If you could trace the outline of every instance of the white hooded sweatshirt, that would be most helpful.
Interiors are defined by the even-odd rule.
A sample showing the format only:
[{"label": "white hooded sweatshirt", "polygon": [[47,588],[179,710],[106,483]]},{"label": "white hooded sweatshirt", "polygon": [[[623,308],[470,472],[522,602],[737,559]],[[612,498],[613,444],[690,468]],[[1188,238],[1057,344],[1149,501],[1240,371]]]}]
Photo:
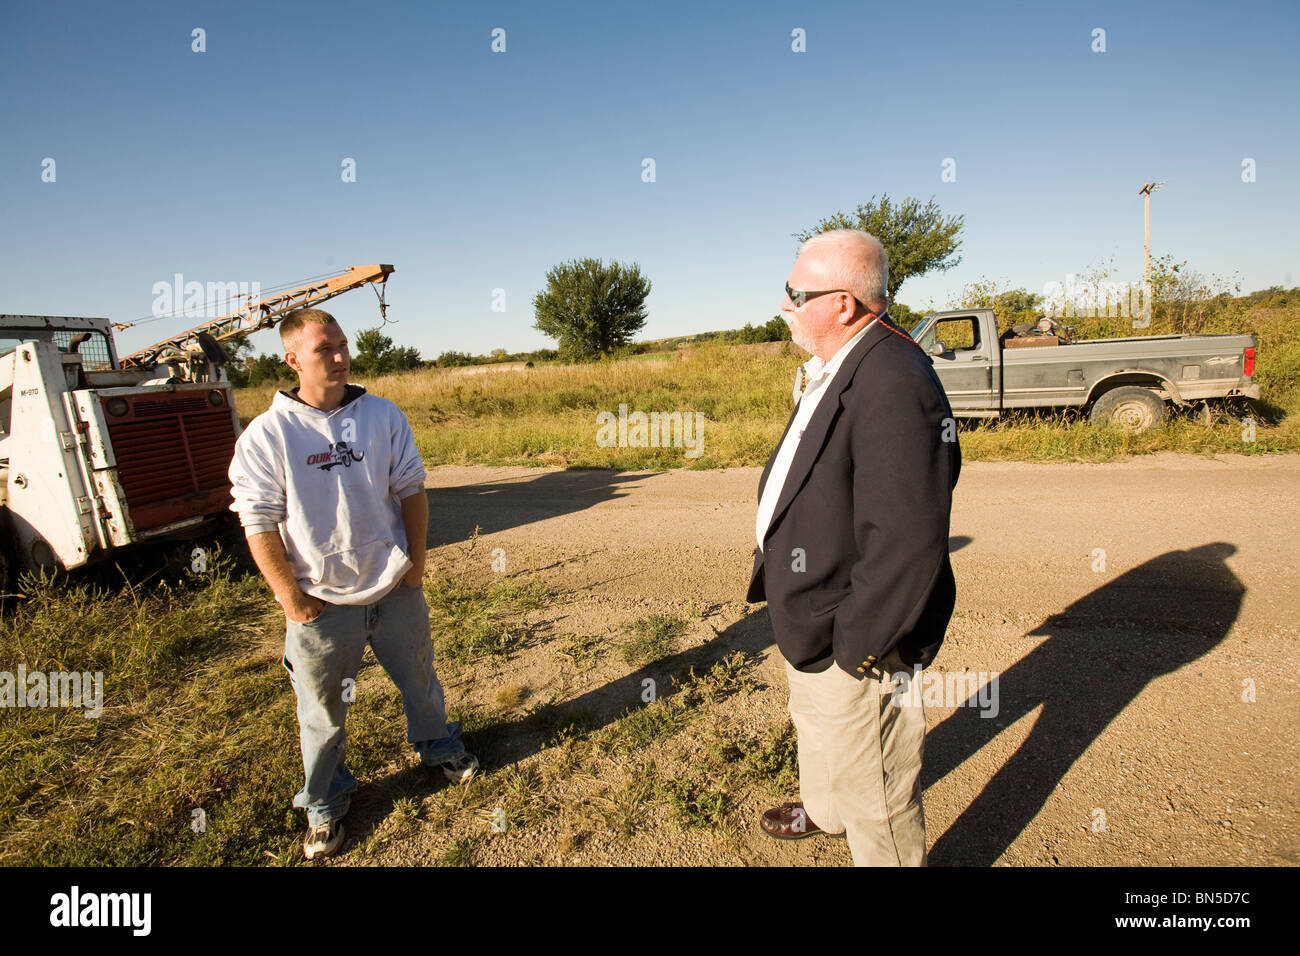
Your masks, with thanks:
[{"label": "white hooded sweatshirt", "polygon": [[408,419],[392,401],[368,394],[361,386],[347,385],[342,405],[327,414],[282,390],[275,395],[269,410],[256,417],[240,435],[229,470],[234,501],[230,508],[238,514],[247,536],[279,529],[293,573],[304,593],[333,604],[368,605],[385,596],[412,566],[399,500],[422,491],[426,474]]}]

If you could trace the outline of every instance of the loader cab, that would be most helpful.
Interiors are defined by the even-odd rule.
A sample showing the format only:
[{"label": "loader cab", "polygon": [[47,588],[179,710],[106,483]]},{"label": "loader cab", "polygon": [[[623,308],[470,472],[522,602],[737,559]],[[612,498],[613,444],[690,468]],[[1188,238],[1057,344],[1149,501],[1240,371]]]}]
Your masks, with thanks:
[{"label": "loader cab", "polygon": [[[52,343],[64,355],[78,357],[82,367],[88,371],[112,370],[116,368],[114,356],[110,338],[102,331],[94,329],[14,327],[0,321],[0,356],[8,354],[24,343],[42,341]],[[14,317],[0,317],[6,320]]]},{"label": "loader cab", "polygon": [[7,461],[13,402],[12,387],[12,365],[3,360],[26,343],[45,343],[56,348],[62,361],[66,385],[70,388],[82,387],[87,373],[105,372],[114,373],[118,366],[109,320],[100,318],[17,315],[0,315],[0,463]]},{"label": "loader cab", "polygon": [[85,387],[87,373],[112,373],[119,369],[109,320],[100,318],[12,315],[0,315],[0,358],[12,353],[21,345],[34,342],[51,344],[60,355],[68,388]]}]

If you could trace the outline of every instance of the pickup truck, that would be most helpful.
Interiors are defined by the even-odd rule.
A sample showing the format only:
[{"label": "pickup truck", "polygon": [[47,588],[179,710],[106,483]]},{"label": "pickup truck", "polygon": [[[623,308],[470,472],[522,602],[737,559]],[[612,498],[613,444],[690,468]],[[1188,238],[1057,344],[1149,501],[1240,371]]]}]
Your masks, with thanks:
[{"label": "pickup truck", "polygon": [[956,418],[997,418],[1006,410],[1021,408],[1081,407],[1094,425],[1112,424],[1138,433],[1163,421],[1168,403],[1183,407],[1209,401],[1232,397],[1261,398],[1261,387],[1252,381],[1257,343],[1250,334],[1189,335],[1183,334],[1076,340],[1073,328],[1044,317],[1032,325],[1020,325],[1000,336],[992,309],[969,309],[928,314],[911,329],[911,337],[930,355]]}]

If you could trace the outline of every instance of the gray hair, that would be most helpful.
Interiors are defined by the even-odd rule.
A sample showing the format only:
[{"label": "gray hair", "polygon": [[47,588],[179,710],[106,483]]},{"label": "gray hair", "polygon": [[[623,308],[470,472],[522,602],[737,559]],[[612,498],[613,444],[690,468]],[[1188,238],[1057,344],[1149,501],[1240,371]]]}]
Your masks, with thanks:
[{"label": "gray hair", "polygon": [[875,311],[882,311],[888,304],[888,287],[889,265],[887,251],[878,239],[865,231],[853,229],[832,229],[810,237],[800,248],[800,255],[811,250],[821,251],[826,276],[830,285],[850,291],[861,303]]}]

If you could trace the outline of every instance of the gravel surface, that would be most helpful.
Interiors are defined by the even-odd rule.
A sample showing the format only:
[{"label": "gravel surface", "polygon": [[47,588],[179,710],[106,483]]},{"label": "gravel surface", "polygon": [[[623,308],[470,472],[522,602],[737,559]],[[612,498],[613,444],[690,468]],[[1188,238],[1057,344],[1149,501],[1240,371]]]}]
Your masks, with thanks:
[{"label": "gravel surface", "polygon": [[[958,590],[956,612],[933,672],[972,672],[981,684],[997,672],[997,715],[972,706],[928,706],[924,796],[931,865],[1294,865],[1300,862],[1300,805],[1295,786],[1300,716],[1297,676],[1300,456],[1205,458],[1166,454],[1107,464],[968,463],[956,490],[950,541]],[[552,780],[540,732],[524,716],[504,728],[504,766],[535,767],[561,801],[527,826],[499,834],[470,809],[411,822],[393,819],[390,786],[362,787],[348,821],[368,843],[331,863],[427,863],[444,858],[453,840],[472,839],[477,864],[676,865],[808,865],[850,863],[845,843],[818,837],[785,844],[757,831],[757,814],[780,800],[756,787],[735,794],[727,826],[683,829],[656,809],[627,837],[585,813],[652,764],[666,773],[708,747],[710,735],[773,734],[785,721],[786,685],[764,606],[745,604],[759,468],[627,473],[443,466],[429,472],[433,563],[506,561],[506,573],[537,570],[556,595],[549,608],[529,613],[527,625],[545,637],[517,655],[445,672],[448,701],[487,702],[505,684],[522,685],[528,701],[574,701],[605,725],[638,702],[646,676],[661,682],[686,663],[739,649],[751,656],[758,691],[726,699],[684,733],[578,780]],[[555,652],[564,634],[604,634],[616,645],[622,625],[652,613],[676,614],[691,624],[668,659],[637,669],[610,652],[594,665],[579,668]]]}]

